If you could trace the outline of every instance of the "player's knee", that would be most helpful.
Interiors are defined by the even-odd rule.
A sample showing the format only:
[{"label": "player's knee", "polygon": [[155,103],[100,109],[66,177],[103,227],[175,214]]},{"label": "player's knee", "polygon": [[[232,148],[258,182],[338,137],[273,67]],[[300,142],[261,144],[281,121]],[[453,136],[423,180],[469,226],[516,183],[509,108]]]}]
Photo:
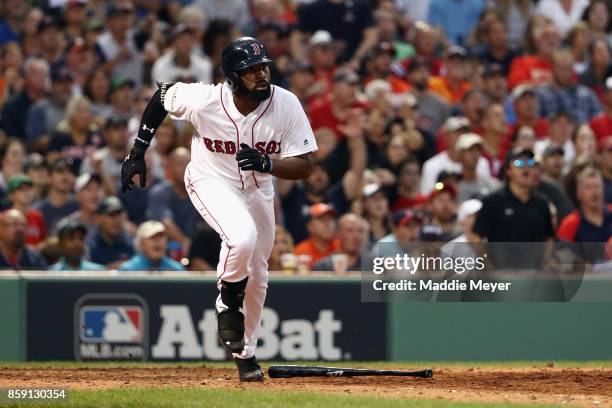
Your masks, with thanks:
[{"label": "player's knee", "polygon": [[231,241],[230,245],[233,251],[236,251],[236,255],[241,259],[247,260],[251,259],[256,245],[256,234],[255,230],[251,231],[247,230],[240,235],[240,237]]}]

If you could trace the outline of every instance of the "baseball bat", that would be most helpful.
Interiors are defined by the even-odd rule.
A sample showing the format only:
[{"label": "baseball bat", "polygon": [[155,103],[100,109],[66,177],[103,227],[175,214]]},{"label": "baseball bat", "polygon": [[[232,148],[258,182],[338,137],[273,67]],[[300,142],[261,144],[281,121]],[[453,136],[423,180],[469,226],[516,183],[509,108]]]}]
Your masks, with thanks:
[{"label": "baseball bat", "polygon": [[433,375],[432,369],[428,369],[416,371],[390,370],[363,369],[316,366],[291,365],[276,365],[268,367],[268,375],[272,378],[312,377],[342,377],[365,376],[402,376],[426,378],[431,378]]}]

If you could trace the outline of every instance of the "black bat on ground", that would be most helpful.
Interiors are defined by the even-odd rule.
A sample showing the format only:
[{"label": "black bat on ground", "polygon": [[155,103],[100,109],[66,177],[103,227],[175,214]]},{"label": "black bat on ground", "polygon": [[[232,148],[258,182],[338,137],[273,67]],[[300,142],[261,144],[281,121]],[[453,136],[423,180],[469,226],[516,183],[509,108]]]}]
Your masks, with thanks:
[{"label": "black bat on ground", "polygon": [[400,376],[430,378],[434,375],[431,369],[415,371],[389,370],[364,369],[315,366],[292,365],[276,365],[268,367],[268,375],[272,378],[312,377],[342,377],[365,376]]}]

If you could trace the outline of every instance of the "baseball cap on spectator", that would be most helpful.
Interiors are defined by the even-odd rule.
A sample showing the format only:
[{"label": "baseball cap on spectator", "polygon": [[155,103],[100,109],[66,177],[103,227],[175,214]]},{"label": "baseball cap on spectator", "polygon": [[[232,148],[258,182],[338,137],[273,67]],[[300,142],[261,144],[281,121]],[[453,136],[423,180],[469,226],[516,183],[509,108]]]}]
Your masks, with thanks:
[{"label": "baseball cap on spectator", "polygon": [[128,120],[125,116],[114,113],[113,113],[108,116],[108,117],[105,123],[105,129],[112,129],[128,125]]},{"label": "baseball cap on spectator", "polygon": [[444,132],[446,133],[458,131],[463,129],[467,129],[466,130],[470,128],[470,121],[466,117],[458,116],[454,116],[448,118],[444,124],[443,127]]},{"label": "baseball cap on spectator", "polygon": [[543,158],[555,155],[559,155],[563,156],[564,155],[564,151],[563,147],[555,144],[550,144],[543,150],[542,155]]},{"label": "baseball cap on spectator", "polygon": [[379,43],[371,50],[371,55],[372,57],[377,56],[384,53],[388,54],[392,57],[394,57],[396,53],[395,47],[392,43],[385,41],[383,41]]},{"label": "baseball cap on spectator", "polygon": [[88,50],[87,42],[86,44],[85,40],[81,37],[75,37],[70,43],[67,48],[67,53],[77,53]]},{"label": "baseball cap on spectator", "polygon": [[88,20],[87,20],[84,26],[84,31],[87,32],[96,31],[100,31],[104,30],[104,25],[100,20],[93,18]]},{"label": "baseball cap on spectator", "polygon": [[308,219],[319,218],[326,215],[330,215],[335,216],[337,213],[335,209],[332,205],[325,203],[316,203],[311,206],[309,210]]},{"label": "baseball cap on spectator", "polygon": [[37,31],[39,33],[43,32],[45,30],[50,27],[60,28],[61,26],[60,21],[53,16],[49,15],[45,15],[40,21],[38,24]]},{"label": "baseball cap on spectator", "polygon": [[19,176],[14,176],[10,178],[7,184],[7,192],[10,194],[21,187],[21,186],[26,185],[33,186],[33,181],[29,176],[25,175],[17,175]]},{"label": "baseball cap on spectator", "polygon": [[507,170],[509,166],[514,160],[522,157],[526,157],[529,159],[535,159],[534,151],[527,149],[516,148],[509,151],[508,152],[505,158],[504,163],[502,167],[503,170]]},{"label": "baseball cap on spectator", "polygon": [[64,171],[67,170],[73,173],[72,160],[73,159],[57,158],[49,167],[50,172]]},{"label": "baseball cap on spectator", "polygon": [[80,231],[84,234],[87,234],[87,227],[80,219],[76,218],[69,217],[62,220],[58,223],[57,228],[57,235],[60,239],[68,236],[74,231]]},{"label": "baseball cap on spectator", "polygon": [[55,82],[65,81],[70,82],[74,79],[72,74],[67,66],[63,65],[58,65],[51,68],[50,76],[52,81]]},{"label": "baseball cap on spectator", "polygon": [[363,188],[362,193],[364,198],[368,198],[371,197],[382,190],[382,186],[380,184],[374,183],[369,183],[371,184],[366,184]]},{"label": "baseball cap on spectator", "polygon": [[392,216],[394,226],[404,226],[412,222],[415,222],[419,224],[422,224],[424,220],[419,214],[410,209],[405,209],[394,212]]},{"label": "baseball cap on spectator", "polygon": [[364,93],[367,99],[370,100],[374,98],[379,92],[391,92],[392,90],[391,84],[387,81],[380,79],[375,79],[367,84],[364,89]]},{"label": "baseball cap on spectator", "polygon": [[186,25],[182,23],[176,25],[172,31],[169,37],[170,41],[174,41],[175,40],[181,35],[186,33],[189,34],[193,34],[193,30]]},{"label": "baseball cap on spectator", "polygon": [[453,198],[457,198],[457,191],[456,187],[452,184],[447,182],[436,182],[433,189],[428,197],[428,201],[432,200],[438,196],[444,193],[449,193]]},{"label": "baseball cap on spectator", "polygon": [[165,233],[166,231],[165,227],[162,222],[151,220],[143,223],[138,227],[136,234],[136,240],[139,241],[151,238],[161,233]]},{"label": "baseball cap on spectator", "polygon": [[128,3],[112,3],[107,9],[107,17],[113,17],[117,15],[130,13],[134,10],[132,5]]},{"label": "baseball cap on spectator", "polygon": [[496,76],[496,75],[501,76],[505,76],[505,73],[502,65],[497,63],[491,63],[486,66],[483,73],[483,77],[486,78],[490,78]]},{"label": "baseball cap on spectator", "polygon": [[445,237],[444,230],[440,226],[433,224],[427,224],[422,227],[420,233],[420,240],[424,242],[438,242],[445,241]]},{"label": "baseball cap on spectator", "polygon": [[475,133],[463,133],[458,139],[455,146],[455,150],[466,150],[476,145],[483,145],[483,140],[481,136]]},{"label": "baseball cap on spectator", "polygon": [[126,86],[130,86],[133,90],[135,87],[135,82],[132,80],[128,78],[116,78],[118,79],[113,79],[111,82],[111,92],[114,92]]},{"label": "baseball cap on spectator", "polygon": [[333,39],[331,35],[328,31],[322,30],[317,30],[311,37],[309,41],[309,46],[327,45],[332,43]]},{"label": "baseball cap on spectator", "polygon": [[467,51],[463,47],[456,45],[452,45],[446,49],[446,57],[449,58],[457,58],[466,59],[467,57]]},{"label": "baseball cap on spectator", "polygon": [[117,212],[124,211],[124,207],[120,200],[117,197],[111,196],[105,198],[98,206],[95,213],[109,215]]},{"label": "baseball cap on spectator", "polygon": [[43,157],[41,154],[37,153],[32,153],[27,156],[25,161],[24,164],[24,173],[26,173],[32,169],[46,168],[45,162]]},{"label": "baseball cap on spectator", "polygon": [[90,182],[95,181],[99,183],[101,183],[101,179],[97,174],[93,173],[84,173],[77,178],[75,182],[74,189],[76,193],[77,193],[83,190]]},{"label": "baseball cap on spectator", "polygon": [[536,92],[535,88],[531,85],[527,84],[523,84],[515,87],[511,94],[512,101],[519,99],[528,94],[533,95],[531,96],[536,96]]},{"label": "baseball cap on spectator", "polygon": [[477,213],[482,207],[482,202],[477,199],[471,199],[463,202],[460,206],[457,213],[457,221],[460,222],[464,220],[468,217]]},{"label": "baseball cap on spectator", "polygon": [[359,77],[355,72],[349,69],[340,69],[335,72],[333,76],[333,82],[347,82],[353,84],[357,84],[360,82]]},{"label": "baseball cap on spectator", "polygon": [[67,8],[72,7],[84,7],[88,2],[88,0],[68,0],[65,7]]}]

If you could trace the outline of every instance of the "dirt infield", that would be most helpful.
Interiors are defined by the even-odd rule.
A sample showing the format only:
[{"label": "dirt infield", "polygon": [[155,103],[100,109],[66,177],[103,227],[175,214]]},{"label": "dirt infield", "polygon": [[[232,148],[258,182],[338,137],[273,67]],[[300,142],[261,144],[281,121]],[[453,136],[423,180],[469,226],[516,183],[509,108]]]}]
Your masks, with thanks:
[{"label": "dirt infield", "polygon": [[[434,367],[434,377],[430,379],[391,377],[317,378],[272,379],[266,378],[265,389],[281,391],[310,391],[314,392],[359,394],[403,398],[438,398],[455,401],[553,403],[586,406],[612,406],[612,369],[576,368],[491,368],[487,367],[461,368]],[[261,384],[240,384],[236,379],[236,370],[225,368],[213,368],[202,365],[141,368],[128,367],[90,368],[24,368],[0,367],[0,387],[66,387],[70,389],[95,389],[135,387],[190,387],[263,388]],[[387,368],[408,369],[419,369],[424,367],[390,367]]]}]

